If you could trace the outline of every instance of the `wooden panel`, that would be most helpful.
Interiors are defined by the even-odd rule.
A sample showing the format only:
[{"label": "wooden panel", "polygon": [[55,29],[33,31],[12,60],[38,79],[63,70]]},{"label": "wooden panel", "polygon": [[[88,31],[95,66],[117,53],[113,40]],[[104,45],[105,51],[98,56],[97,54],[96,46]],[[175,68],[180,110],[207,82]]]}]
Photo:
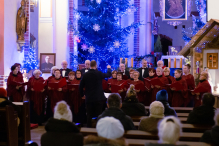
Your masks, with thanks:
[{"label": "wooden panel", "polygon": [[218,53],[207,53],[207,67],[210,69],[218,69]]}]

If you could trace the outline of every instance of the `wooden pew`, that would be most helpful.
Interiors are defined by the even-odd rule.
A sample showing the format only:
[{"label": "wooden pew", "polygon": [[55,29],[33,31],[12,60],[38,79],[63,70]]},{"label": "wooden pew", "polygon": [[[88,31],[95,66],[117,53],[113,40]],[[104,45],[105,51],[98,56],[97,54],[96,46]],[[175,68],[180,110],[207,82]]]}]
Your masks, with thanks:
[{"label": "wooden pew", "polygon": [[25,145],[25,143],[31,140],[30,129],[30,105],[28,101],[23,101],[25,102],[13,102],[13,103],[21,108],[21,112],[20,123],[18,131],[19,131],[19,138],[18,138],[20,146],[21,145]]},{"label": "wooden pew", "polygon": [[[148,132],[136,130],[130,130],[125,132],[124,137],[130,139],[143,139],[158,140],[158,138],[157,134],[153,134]],[[204,134],[202,133],[189,133],[183,132],[180,138],[180,141],[199,141],[201,137]],[[97,135],[97,132],[95,128],[81,128],[80,132],[84,135],[82,136],[93,135]]]},{"label": "wooden pew", "polygon": [[[143,118],[147,118],[149,116],[133,116],[131,117],[134,122],[141,122],[139,121]],[[181,122],[182,123],[187,123],[187,117],[179,117],[179,119]]]},{"label": "wooden pew", "polygon": [[188,117],[189,115],[189,113],[177,113],[177,116],[180,117]]},{"label": "wooden pew", "polygon": [[[176,111],[177,115],[179,113],[189,113],[194,109],[191,107],[171,107]],[[145,106],[146,109],[149,110],[149,106]]]},{"label": "wooden pew", "polygon": [[14,111],[13,107],[11,106],[7,106],[5,107],[1,107],[0,110],[0,136],[1,134],[0,141],[0,145],[11,146],[18,146],[18,128],[17,115]]},{"label": "wooden pew", "polygon": [[[129,146],[144,146],[146,142],[147,143],[156,143],[159,141],[155,140],[149,140],[135,139],[127,139],[125,140],[128,145]],[[194,142],[184,141],[180,141],[176,143],[178,144],[176,145],[182,145],[197,146],[210,146],[210,144],[207,144],[203,142]]]},{"label": "wooden pew", "polygon": [[[201,132],[202,133],[206,131],[207,130],[211,129],[213,127],[211,126],[204,125],[200,125],[186,124],[182,124],[182,128],[183,132]],[[140,122],[133,122],[136,128],[138,128]]]}]

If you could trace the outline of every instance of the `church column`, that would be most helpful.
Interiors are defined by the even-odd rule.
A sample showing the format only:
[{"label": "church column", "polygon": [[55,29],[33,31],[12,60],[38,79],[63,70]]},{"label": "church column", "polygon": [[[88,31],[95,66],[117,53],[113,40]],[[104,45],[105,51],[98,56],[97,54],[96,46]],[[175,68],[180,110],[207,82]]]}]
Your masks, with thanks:
[{"label": "church column", "polygon": [[151,50],[152,52],[153,45],[152,30],[152,12],[153,4],[152,0],[146,0],[146,41],[145,39],[146,45],[146,51],[145,49],[146,53],[145,51],[146,54],[150,54]]},{"label": "church column", "polygon": [[3,76],[1,75],[4,75],[4,0],[0,0],[1,5],[0,6],[0,69],[1,67],[0,72],[0,87],[3,87]]}]

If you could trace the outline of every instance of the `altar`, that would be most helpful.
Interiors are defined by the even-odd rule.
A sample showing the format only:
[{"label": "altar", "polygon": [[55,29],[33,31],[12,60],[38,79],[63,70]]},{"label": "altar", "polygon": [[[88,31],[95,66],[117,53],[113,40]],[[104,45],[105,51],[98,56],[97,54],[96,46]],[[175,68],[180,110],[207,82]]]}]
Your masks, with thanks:
[{"label": "altar", "polygon": [[171,68],[182,68],[184,64],[185,57],[180,55],[163,55],[161,58],[162,61],[164,61],[164,59],[168,59],[168,67]]}]

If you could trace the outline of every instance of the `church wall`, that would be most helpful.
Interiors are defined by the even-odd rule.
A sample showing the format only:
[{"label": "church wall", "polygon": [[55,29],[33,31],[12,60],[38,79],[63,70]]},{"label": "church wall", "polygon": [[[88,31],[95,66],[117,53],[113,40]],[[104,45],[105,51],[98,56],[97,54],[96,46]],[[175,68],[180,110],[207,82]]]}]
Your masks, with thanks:
[{"label": "church wall", "polygon": [[17,62],[22,63],[24,56],[23,52],[21,53],[17,51],[17,47],[16,40],[17,42],[16,27],[16,20],[17,10],[19,9],[20,5],[20,0],[4,0],[4,39],[4,75],[9,75],[10,71],[10,67],[15,63]]}]

